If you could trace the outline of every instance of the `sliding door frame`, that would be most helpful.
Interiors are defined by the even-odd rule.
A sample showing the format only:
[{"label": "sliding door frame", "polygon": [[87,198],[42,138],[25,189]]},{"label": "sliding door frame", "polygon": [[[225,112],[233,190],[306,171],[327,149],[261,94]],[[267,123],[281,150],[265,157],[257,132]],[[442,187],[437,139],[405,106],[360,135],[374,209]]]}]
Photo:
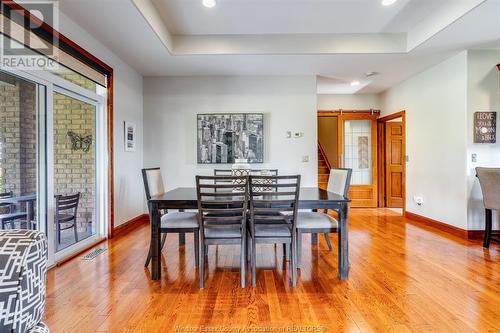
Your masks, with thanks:
[{"label": "sliding door frame", "polygon": [[[380,110],[318,110],[317,117],[337,117],[338,121],[337,140],[338,150],[338,163],[339,167],[344,167],[344,121],[349,120],[369,120],[371,123],[371,144],[370,148],[372,157],[371,162],[372,173],[371,184],[367,185],[360,185],[352,184],[350,188],[351,207],[368,207],[373,208],[377,207],[378,199],[378,188],[377,147],[377,119],[380,113]],[[368,198],[360,197],[357,193],[370,193],[372,197]]]},{"label": "sliding door frame", "polygon": [[[109,114],[106,109],[108,97],[83,88],[54,74],[43,71],[34,72],[15,70],[1,70],[6,73],[45,87],[45,110],[40,114],[39,105],[38,86],[37,90],[37,139],[40,134],[40,124],[44,123],[44,145],[37,141],[37,194],[39,189],[41,181],[45,181],[43,192],[38,197],[37,204],[39,208],[37,212],[40,226],[42,220],[45,224],[39,229],[47,234],[48,241],[48,267],[62,261],[103,240],[110,234],[109,225],[109,211],[113,211],[109,199],[109,178],[109,158],[105,151],[109,144]],[[73,245],[56,253],[55,242],[55,231],[53,226],[54,220],[54,202],[50,199],[54,197],[54,142],[53,129],[54,114],[53,101],[54,93],[58,93],[95,106],[96,118],[95,158],[96,170],[95,178],[96,182],[96,192],[95,205],[96,217],[100,222],[95,234],[77,243],[77,247]],[[40,156],[43,152],[45,165],[40,165]]]}]

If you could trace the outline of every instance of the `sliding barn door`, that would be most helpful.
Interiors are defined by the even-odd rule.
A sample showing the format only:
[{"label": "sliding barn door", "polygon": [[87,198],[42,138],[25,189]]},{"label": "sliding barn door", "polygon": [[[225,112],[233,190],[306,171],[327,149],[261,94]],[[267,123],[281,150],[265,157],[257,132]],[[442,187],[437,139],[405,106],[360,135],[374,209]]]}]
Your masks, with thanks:
[{"label": "sliding barn door", "polygon": [[377,207],[377,139],[377,135],[376,114],[368,113],[345,113],[340,115],[339,127],[340,139],[339,149],[340,151],[340,160],[342,167],[348,168],[352,169],[351,188],[350,186],[349,196],[352,201],[350,207]]}]

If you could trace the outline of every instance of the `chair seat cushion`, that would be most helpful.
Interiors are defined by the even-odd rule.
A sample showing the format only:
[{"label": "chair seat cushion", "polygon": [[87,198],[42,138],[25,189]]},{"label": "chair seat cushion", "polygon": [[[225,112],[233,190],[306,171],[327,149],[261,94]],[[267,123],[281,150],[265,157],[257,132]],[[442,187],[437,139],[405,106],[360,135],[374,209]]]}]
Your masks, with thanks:
[{"label": "chair seat cushion", "polygon": [[313,212],[299,212],[297,216],[297,228],[300,229],[302,228],[307,229],[334,229],[338,227],[338,223],[337,220],[328,215],[323,213]]},{"label": "chair seat cushion", "polygon": [[255,227],[255,233],[256,237],[291,237],[291,229],[290,225],[286,224],[271,224],[267,223],[269,224],[256,224]]},{"label": "chair seat cushion", "polygon": [[197,212],[172,212],[166,214],[162,216],[161,221],[161,227],[166,229],[170,228],[174,229],[175,228],[198,228]]},{"label": "chair seat cushion", "polygon": [[209,225],[204,227],[205,234],[205,238],[241,238],[241,230],[239,226],[214,226],[216,225],[211,226]]}]

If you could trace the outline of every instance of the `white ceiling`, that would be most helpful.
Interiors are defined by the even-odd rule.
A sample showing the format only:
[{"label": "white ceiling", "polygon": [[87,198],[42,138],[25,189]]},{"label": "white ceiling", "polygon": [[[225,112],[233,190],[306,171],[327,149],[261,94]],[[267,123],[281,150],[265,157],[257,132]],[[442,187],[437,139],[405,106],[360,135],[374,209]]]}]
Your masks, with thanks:
[{"label": "white ceiling", "polygon": [[[61,0],[60,9],[144,76],[225,75],[320,75],[324,93],[370,93],[379,92],[429,67],[466,48],[498,47],[500,39],[500,0],[399,0],[394,6],[382,7],[379,0],[219,0],[216,8],[208,9],[200,5],[202,0]],[[381,72],[368,80],[363,74],[369,71]],[[352,79],[362,82],[357,88],[346,84]],[[329,79],[334,85],[328,88]]]},{"label": "white ceiling", "polygon": [[164,19],[169,31],[174,35],[242,34],[285,34],[308,33],[359,33],[382,32],[408,32],[414,22],[418,21],[427,14],[431,13],[434,7],[442,6],[447,1],[418,0],[427,2],[426,6],[418,7],[423,11],[415,12],[403,11],[411,0],[402,0],[397,2],[391,10],[381,6],[380,2],[371,0],[220,0],[215,8],[206,8],[200,5],[200,0],[152,0],[154,4]]}]

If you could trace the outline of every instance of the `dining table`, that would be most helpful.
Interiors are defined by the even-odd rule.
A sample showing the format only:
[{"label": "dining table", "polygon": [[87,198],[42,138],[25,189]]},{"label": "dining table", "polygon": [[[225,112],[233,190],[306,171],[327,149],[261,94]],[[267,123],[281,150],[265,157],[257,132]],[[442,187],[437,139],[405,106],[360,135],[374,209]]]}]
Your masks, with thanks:
[{"label": "dining table", "polygon": [[0,198],[0,204],[25,204],[25,211],[27,220],[28,228],[30,229],[34,229],[35,211],[35,203],[37,198],[37,194],[28,194],[26,195],[16,196],[4,198]]},{"label": "dining table", "polygon": [[[338,212],[338,273],[340,281],[348,278],[349,268],[348,243],[348,205],[350,199],[341,195],[322,189],[314,187],[301,187],[299,194],[299,205],[298,209],[319,210],[331,209]],[[152,197],[148,201],[148,206],[150,214],[151,240],[150,244],[152,256],[151,265],[151,276],[152,280],[157,280],[161,279],[161,210],[176,209],[181,211],[186,210],[198,209],[197,192],[196,187],[180,187]],[[312,239],[317,239],[317,235]]]}]

